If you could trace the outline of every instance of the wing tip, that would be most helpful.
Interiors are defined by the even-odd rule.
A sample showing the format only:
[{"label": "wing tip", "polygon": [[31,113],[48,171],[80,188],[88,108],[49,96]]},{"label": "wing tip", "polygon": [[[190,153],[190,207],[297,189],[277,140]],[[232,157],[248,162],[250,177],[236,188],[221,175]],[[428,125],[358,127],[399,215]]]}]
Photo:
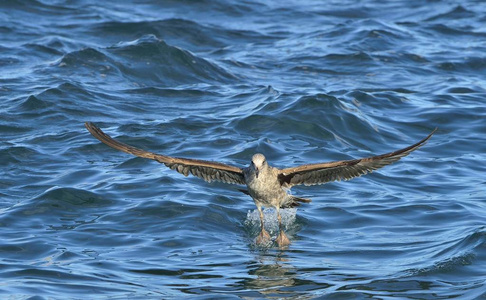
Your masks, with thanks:
[{"label": "wing tip", "polygon": [[438,129],[438,127],[436,127],[432,130],[433,131],[429,133],[426,137],[416,144],[417,146],[421,146],[425,144],[435,133]]},{"label": "wing tip", "polygon": [[88,131],[95,136],[96,136],[96,132],[97,134],[100,130],[101,129],[94,124],[94,123],[88,121],[84,123],[85,126]]}]

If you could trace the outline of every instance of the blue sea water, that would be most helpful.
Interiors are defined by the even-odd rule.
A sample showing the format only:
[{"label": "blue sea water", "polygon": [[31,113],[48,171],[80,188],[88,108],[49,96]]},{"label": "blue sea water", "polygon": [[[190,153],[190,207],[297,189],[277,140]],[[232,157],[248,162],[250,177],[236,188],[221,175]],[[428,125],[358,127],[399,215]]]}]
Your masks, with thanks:
[{"label": "blue sea water", "polygon": [[[486,6],[483,1],[257,1],[177,1],[5,0],[0,2],[0,296],[7,299],[121,299],[220,298],[365,299],[486,299],[486,71]],[[438,126],[438,131],[425,146],[391,166],[348,182],[335,182],[320,186],[293,188],[293,194],[313,199],[311,204],[283,211],[284,225],[292,243],[287,249],[257,247],[254,240],[260,229],[257,211],[251,199],[232,186],[185,177],[157,163],[113,150],[92,137],[82,125],[90,120],[121,141],[161,154],[218,161],[241,167],[248,165],[252,153],[265,153],[270,164],[278,167],[370,156],[396,150],[417,142]],[[265,211],[268,232],[275,238],[277,231],[275,210]]]}]

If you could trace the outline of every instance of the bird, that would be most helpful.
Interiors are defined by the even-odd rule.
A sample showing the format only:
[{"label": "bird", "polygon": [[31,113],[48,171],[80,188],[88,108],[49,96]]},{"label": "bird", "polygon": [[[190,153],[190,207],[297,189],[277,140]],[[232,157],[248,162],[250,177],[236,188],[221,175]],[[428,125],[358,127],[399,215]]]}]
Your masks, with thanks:
[{"label": "bird", "polygon": [[384,154],[363,158],[320,163],[307,164],[281,169],[271,166],[263,154],[259,153],[253,155],[248,167],[241,168],[234,166],[217,162],[195,159],[168,156],[147,151],[125,144],[112,138],[91,122],[86,122],[85,126],[93,136],[103,143],[115,149],[140,157],[154,160],[186,176],[190,174],[208,182],[217,181],[230,184],[245,185],[247,189],[239,189],[244,193],[251,196],[259,212],[261,230],[255,241],[258,245],[271,243],[271,237],[264,227],[264,221],[263,208],[272,207],[276,209],[279,228],[279,232],[275,241],[280,248],[288,247],[291,243],[284,231],[280,210],[282,208],[297,207],[304,203],[310,203],[309,199],[294,196],[288,193],[293,186],[302,185],[308,186],[324,184],[333,181],[349,180],[369,173],[399,160],[425,144],[437,130],[437,127],[427,136],[418,142],[405,148]]}]

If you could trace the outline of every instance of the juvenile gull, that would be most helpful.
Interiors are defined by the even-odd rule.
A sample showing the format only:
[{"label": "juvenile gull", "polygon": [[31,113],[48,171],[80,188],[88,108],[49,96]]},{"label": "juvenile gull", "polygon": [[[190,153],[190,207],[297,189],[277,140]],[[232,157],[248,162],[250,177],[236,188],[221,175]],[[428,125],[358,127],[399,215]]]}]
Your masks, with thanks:
[{"label": "juvenile gull", "polygon": [[256,240],[258,244],[270,242],[270,236],[264,228],[264,221],[262,207],[274,207],[277,213],[280,232],[275,242],[281,247],[289,245],[290,241],[283,230],[280,212],[280,208],[294,207],[304,203],[312,202],[311,200],[297,197],[288,194],[288,190],[295,185],[317,185],[332,181],[348,180],[368,173],[397,161],[426,143],[435,132],[437,128],[432,131],[429,135],[417,143],[405,148],[392,152],[366,158],[323,163],[309,164],[283,169],[279,169],[269,165],[264,155],[258,153],[253,156],[249,166],[245,168],[240,168],[216,162],[167,156],[150,152],[130,146],[113,139],[92,123],[88,121],[85,126],[94,137],[112,148],[137,156],[154,160],[186,176],[190,174],[208,181],[220,181],[224,183],[246,185],[247,190],[240,190],[252,197],[259,212],[261,224],[261,231]]}]

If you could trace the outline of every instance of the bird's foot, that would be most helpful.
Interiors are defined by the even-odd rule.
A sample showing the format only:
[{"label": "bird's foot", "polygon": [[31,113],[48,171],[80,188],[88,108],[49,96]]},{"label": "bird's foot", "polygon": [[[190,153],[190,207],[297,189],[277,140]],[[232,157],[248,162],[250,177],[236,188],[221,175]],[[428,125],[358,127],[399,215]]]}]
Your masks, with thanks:
[{"label": "bird's foot", "polygon": [[287,246],[291,244],[290,240],[288,238],[285,233],[281,230],[276,240],[277,243],[280,248],[286,247]]},{"label": "bird's foot", "polygon": [[262,228],[261,232],[256,239],[256,243],[260,245],[262,244],[266,244],[270,242],[271,241],[271,237],[268,232],[264,229]]}]

